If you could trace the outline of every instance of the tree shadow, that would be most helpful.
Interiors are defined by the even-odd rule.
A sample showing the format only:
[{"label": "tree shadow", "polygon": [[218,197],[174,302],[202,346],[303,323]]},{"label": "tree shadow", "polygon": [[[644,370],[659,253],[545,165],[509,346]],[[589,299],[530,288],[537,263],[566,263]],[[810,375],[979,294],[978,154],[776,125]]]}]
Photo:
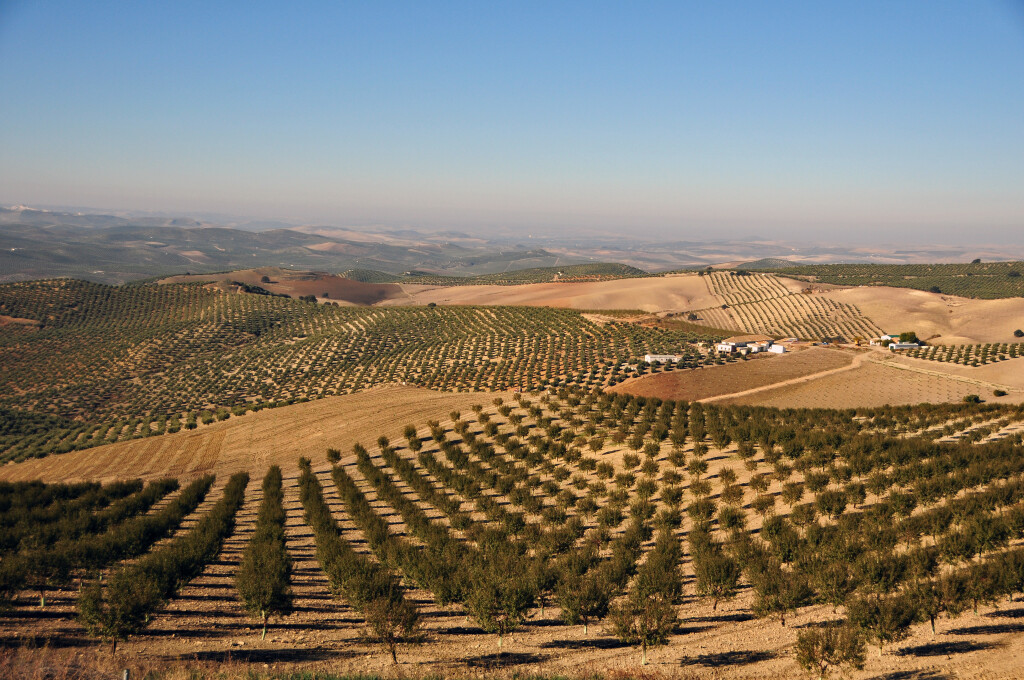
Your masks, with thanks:
[{"label": "tree shadow", "polygon": [[437,629],[437,632],[452,635],[488,635],[489,633],[478,627],[466,626],[450,626],[448,627],[442,627]]},{"label": "tree shadow", "polygon": [[542,628],[549,627],[562,627],[566,625],[564,622],[558,619],[548,618],[543,619],[529,620],[525,622],[525,625],[531,627],[538,627]]},{"label": "tree shadow", "polygon": [[92,647],[97,645],[96,641],[82,636],[55,634],[51,635],[43,635],[8,637],[0,638],[0,648],[28,648],[32,649],[45,647],[53,649],[79,648]]},{"label": "tree shadow", "polygon": [[935,671],[931,670],[908,670],[906,671],[896,671],[873,677],[868,680],[952,680],[953,676]]},{"label": "tree shadow", "polygon": [[680,625],[675,628],[674,633],[680,635],[685,635],[702,632],[713,629],[715,626],[696,626]]},{"label": "tree shadow", "polygon": [[204,661],[220,663],[236,662],[255,663],[275,663],[282,662],[286,663],[348,659],[361,655],[352,650],[328,650],[320,648],[297,649],[293,648],[283,649],[245,650],[233,650],[194,652],[187,654],[162,656],[163,660],[194,661]]},{"label": "tree shadow", "polygon": [[49,609],[27,608],[19,608],[5,611],[0,614],[0,620],[7,619],[48,620],[74,620],[77,616],[77,612],[73,611],[59,611],[54,608]]},{"label": "tree shadow", "polygon": [[984,616],[991,618],[1024,618],[1024,608],[1017,608],[1013,609],[1006,609],[993,611],[985,614]]},{"label": "tree shadow", "polygon": [[205,639],[220,638],[237,634],[237,631],[231,630],[226,626],[219,626],[215,628],[150,628],[145,631],[145,635],[154,639],[159,638],[168,638],[172,635],[179,639]]},{"label": "tree shadow", "polygon": [[930,643],[904,648],[897,653],[901,656],[916,656],[921,657],[950,655],[996,648],[996,644],[984,642],[964,641],[938,641]]},{"label": "tree shadow", "polygon": [[1024,632],[1024,623],[1006,623],[1004,624],[980,625],[963,627],[949,630],[949,633],[956,635],[989,635]]},{"label": "tree shadow", "polygon": [[705,622],[714,623],[737,622],[744,622],[752,620],[757,617],[748,612],[736,612],[736,613],[713,615],[688,617],[684,620],[687,622]]},{"label": "tree shadow", "polygon": [[591,649],[617,649],[629,646],[616,638],[604,637],[595,637],[591,638],[572,640],[553,640],[540,644],[541,648],[552,649],[568,649],[572,650]]},{"label": "tree shadow", "polygon": [[471,667],[476,668],[495,669],[516,666],[540,663],[547,660],[550,656],[546,655],[523,652],[512,652],[499,654],[495,653],[465,659],[466,664]]},{"label": "tree shadow", "polygon": [[775,658],[776,654],[770,651],[739,650],[716,653],[703,654],[696,657],[685,657],[680,661],[681,665],[694,664],[707,667],[738,666],[762,662]]}]

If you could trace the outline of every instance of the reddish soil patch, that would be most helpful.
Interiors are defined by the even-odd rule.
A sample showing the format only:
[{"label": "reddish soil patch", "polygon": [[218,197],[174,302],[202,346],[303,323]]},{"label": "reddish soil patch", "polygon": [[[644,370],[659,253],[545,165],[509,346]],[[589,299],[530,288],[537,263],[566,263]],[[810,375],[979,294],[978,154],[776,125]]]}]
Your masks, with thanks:
[{"label": "reddish soil patch", "polygon": [[[294,297],[314,295],[321,299],[357,305],[373,305],[401,295],[401,287],[395,284],[366,283],[345,278],[339,275],[320,272],[295,271],[268,267],[217,274],[202,274],[170,277],[160,282],[165,283],[180,283],[204,281],[213,281],[226,289],[234,281],[261,287],[273,293],[286,294]],[[270,282],[261,281],[265,275]]]},{"label": "reddish soil patch", "polygon": [[634,379],[613,387],[610,391],[666,399],[681,399],[691,401],[748,390],[847,366],[854,360],[853,354],[837,349],[811,348],[806,350],[788,353],[780,356],[762,356],[723,366],[655,374]]}]

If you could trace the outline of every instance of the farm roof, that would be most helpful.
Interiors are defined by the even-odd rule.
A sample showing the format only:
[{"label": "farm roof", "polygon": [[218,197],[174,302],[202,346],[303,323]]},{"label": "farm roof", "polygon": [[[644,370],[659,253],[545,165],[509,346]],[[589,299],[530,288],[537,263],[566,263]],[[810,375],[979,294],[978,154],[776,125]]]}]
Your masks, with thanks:
[{"label": "farm roof", "polygon": [[742,343],[771,341],[774,339],[770,336],[764,335],[753,334],[751,335],[742,335],[729,337],[722,341],[722,343]]}]

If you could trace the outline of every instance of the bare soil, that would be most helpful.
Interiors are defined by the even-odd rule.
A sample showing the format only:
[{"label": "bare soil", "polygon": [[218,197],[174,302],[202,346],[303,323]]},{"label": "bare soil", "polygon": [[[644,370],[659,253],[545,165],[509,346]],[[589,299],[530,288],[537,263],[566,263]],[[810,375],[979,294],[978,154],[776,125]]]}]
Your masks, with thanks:
[{"label": "bare soil", "polygon": [[608,391],[668,399],[695,401],[740,392],[847,366],[853,362],[855,355],[849,351],[833,348],[810,347],[801,351],[788,352],[782,355],[764,355],[725,365],[655,374],[628,380],[613,387]]},{"label": "bare soil", "polygon": [[1016,389],[1003,397],[992,396],[996,385],[985,380],[980,376],[976,378],[943,371],[943,365],[927,366],[938,362],[917,361],[915,365],[906,364],[901,361],[884,361],[885,355],[848,370],[725,400],[724,403],[790,408],[851,408],[928,403],[959,402],[968,394],[977,394],[994,403],[1018,402],[1024,399],[1024,392]]}]

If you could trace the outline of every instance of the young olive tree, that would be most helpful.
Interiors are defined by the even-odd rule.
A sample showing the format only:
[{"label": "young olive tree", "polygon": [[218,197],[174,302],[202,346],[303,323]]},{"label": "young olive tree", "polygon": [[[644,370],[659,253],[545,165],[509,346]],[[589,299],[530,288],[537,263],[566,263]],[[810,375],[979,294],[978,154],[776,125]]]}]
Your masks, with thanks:
[{"label": "young olive tree", "polygon": [[865,661],[864,640],[859,631],[846,624],[835,622],[831,622],[820,627],[808,628],[798,633],[796,648],[796,660],[801,667],[820,680],[827,678],[832,669],[847,666],[856,670],[863,669]]}]

